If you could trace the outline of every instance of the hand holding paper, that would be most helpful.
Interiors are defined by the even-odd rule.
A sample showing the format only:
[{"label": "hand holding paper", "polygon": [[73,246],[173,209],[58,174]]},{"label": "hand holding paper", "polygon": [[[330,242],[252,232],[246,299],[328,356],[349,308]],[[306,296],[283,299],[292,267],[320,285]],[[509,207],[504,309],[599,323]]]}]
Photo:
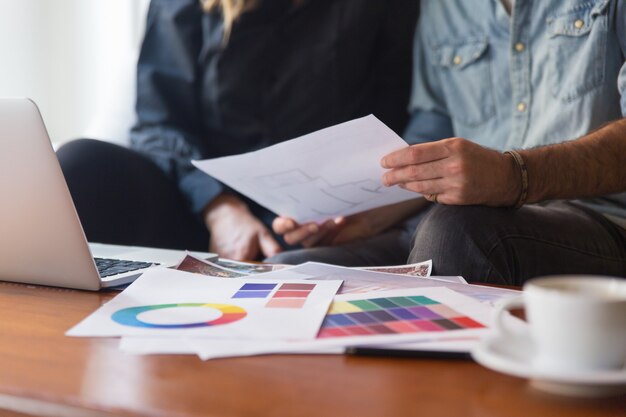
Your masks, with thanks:
[{"label": "hand holding paper", "polygon": [[335,246],[362,239],[367,239],[385,231],[414,213],[427,202],[423,199],[415,199],[398,203],[384,206],[351,215],[347,217],[337,217],[318,224],[314,222],[299,224],[293,219],[280,216],[273,221],[273,231],[284,236],[285,241],[290,244],[301,244],[305,247],[320,245]]},{"label": "hand holding paper", "polygon": [[381,181],[384,170],[378,163],[385,154],[408,146],[401,138],[374,116],[370,115],[334,126],[254,152],[202,161],[192,161],[196,167],[276,213],[293,219],[299,223],[316,222],[357,213],[371,209],[416,198],[418,194],[395,187],[384,187]]}]

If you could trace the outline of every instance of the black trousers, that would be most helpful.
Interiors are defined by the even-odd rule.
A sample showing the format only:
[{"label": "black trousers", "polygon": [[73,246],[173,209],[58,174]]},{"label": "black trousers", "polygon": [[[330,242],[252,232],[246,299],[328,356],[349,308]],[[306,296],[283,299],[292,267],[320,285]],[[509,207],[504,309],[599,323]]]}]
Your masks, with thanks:
[{"label": "black trousers", "polygon": [[127,148],[101,141],[86,139],[80,139],[64,145],[56,152],[88,240],[94,242],[204,251],[208,251],[209,235],[199,216],[192,213],[175,184],[151,161],[139,153]]},{"label": "black trousers", "polygon": [[[80,139],[63,146],[56,152],[88,240],[94,242],[207,251],[209,243],[209,234],[199,217],[191,212],[176,186],[150,159],[131,149],[96,140]],[[307,249],[286,245],[281,236],[274,236],[286,251],[270,259],[271,262],[296,264],[308,261],[316,261],[348,266],[369,266],[403,264],[408,257],[411,239],[416,224],[423,213],[419,213],[375,237],[335,247],[318,247]],[[274,214],[241,196],[248,205],[252,213],[270,229]]]}]

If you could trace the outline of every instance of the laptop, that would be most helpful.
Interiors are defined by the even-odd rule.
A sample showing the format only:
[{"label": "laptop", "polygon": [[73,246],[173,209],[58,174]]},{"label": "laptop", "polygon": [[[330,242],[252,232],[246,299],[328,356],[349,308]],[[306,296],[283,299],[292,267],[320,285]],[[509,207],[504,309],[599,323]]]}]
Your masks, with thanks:
[{"label": "laptop", "polygon": [[[0,280],[87,290],[96,290],[130,283],[148,268],[173,265],[183,257],[184,251],[98,244],[88,244],[70,194],[38,108],[30,99],[0,99]],[[195,256],[205,259],[216,259],[215,254],[193,252]]]}]

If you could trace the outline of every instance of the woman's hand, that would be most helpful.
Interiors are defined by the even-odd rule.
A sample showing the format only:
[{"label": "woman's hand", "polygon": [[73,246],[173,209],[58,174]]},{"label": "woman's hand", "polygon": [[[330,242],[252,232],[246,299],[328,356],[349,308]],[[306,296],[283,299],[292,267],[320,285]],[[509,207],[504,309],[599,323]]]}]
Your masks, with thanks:
[{"label": "woman's hand", "polygon": [[312,247],[321,244],[325,244],[329,242],[337,232],[346,219],[342,217],[328,220],[320,224],[313,222],[302,224],[297,223],[294,219],[280,216],[274,219],[272,226],[275,233],[282,235],[286,243],[293,245],[300,244],[305,247]]},{"label": "woman's hand", "polygon": [[521,188],[519,173],[511,156],[483,147],[463,138],[451,138],[435,142],[413,145],[386,155],[381,161],[381,167],[391,169],[383,175],[382,180],[386,186],[398,185],[403,188],[422,194],[429,200],[452,205],[462,205],[481,204],[491,206],[511,206],[515,204],[519,196]]},{"label": "woman's hand", "polygon": [[217,253],[221,257],[237,260],[253,260],[259,257],[270,257],[283,250],[264,224],[251,214],[246,204],[234,196],[224,194],[219,196],[205,209],[204,214],[205,223],[210,233],[210,244],[209,251]]},{"label": "woman's hand", "polygon": [[295,220],[285,217],[277,217],[274,221],[272,226],[275,233],[283,235],[285,240],[289,244],[300,244],[305,247],[338,245],[368,238],[377,235],[417,211],[425,203],[422,198],[377,208],[346,217],[338,217],[319,224],[312,222],[299,225]]}]

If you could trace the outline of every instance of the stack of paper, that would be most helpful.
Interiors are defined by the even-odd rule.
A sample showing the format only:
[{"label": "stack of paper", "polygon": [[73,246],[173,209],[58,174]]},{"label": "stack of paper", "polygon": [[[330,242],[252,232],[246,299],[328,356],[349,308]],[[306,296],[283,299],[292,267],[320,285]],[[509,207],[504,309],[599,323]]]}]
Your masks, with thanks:
[{"label": "stack of paper", "polygon": [[185,338],[196,337],[223,339],[280,340],[292,338],[305,340],[315,338],[327,310],[342,281],[321,281],[317,282],[294,279],[284,280],[268,278],[261,280],[240,278],[222,279],[163,268],[157,268],[145,273],[124,291],[68,332],[68,336],[136,336]]},{"label": "stack of paper", "polygon": [[[489,326],[491,307],[488,303],[494,299],[509,295],[509,291],[473,286],[457,282],[312,263],[292,267],[250,264],[221,260],[213,263],[200,260],[187,255],[177,267],[195,271],[194,273],[162,268],[149,271],[116,297],[69,331],[68,336],[95,337],[123,336],[120,346],[126,352],[141,354],[196,354],[204,359],[275,353],[342,353],[347,346],[409,343],[422,343],[427,350],[433,343],[466,346],[480,337]],[[404,266],[404,272],[410,273],[424,268]]]},{"label": "stack of paper", "polygon": [[[299,222],[320,221],[339,216],[345,216],[387,205],[417,198],[419,195],[396,186],[386,188],[381,181],[384,171],[379,162],[384,155],[409,145],[374,115],[370,115],[330,127],[253,152],[193,162],[196,167],[272,211],[295,219]],[[349,154],[349,164],[345,160]]]},{"label": "stack of paper", "polygon": [[[69,331],[69,336],[123,336],[121,346],[124,351],[139,353],[193,353],[205,358],[286,352],[338,353],[348,346],[397,343],[418,343],[439,346],[457,343],[464,348],[487,329],[493,302],[517,292],[468,285],[462,277],[431,277],[432,262],[374,268],[348,268],[312,263],[297,266],[248,264],[224,260],[206,262],[189,255],[180,261],[177,269],[154,269],[144,274],[119,295]],[[381,178],[384,171],[378,162],[386,153],[408,146],[403,140],[374,116],[370,115],[316,132],[251,153],[193,162],[198,168],[280,215],[291,217],[299,222],[322,221],[416,198],[417,194],[399,188],[382,186]]]}]

